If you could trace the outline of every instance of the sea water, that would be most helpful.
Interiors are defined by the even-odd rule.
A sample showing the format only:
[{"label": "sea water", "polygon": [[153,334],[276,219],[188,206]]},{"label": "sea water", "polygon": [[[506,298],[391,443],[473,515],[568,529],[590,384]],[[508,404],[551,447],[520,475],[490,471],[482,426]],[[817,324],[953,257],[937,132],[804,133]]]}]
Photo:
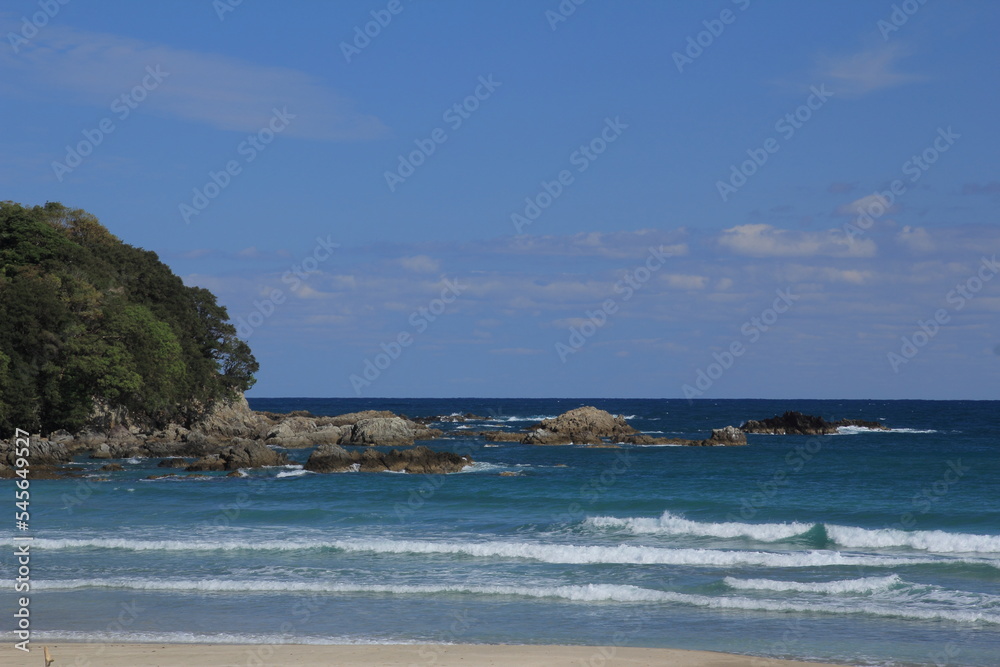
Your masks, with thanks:
[{"label": "sea water", "polygon": [[[32,482],[31,615],[34,640],[248,643],[248,657],[274,643],[472,643],[575,644],[689,648],[860,665],[1000,665],[1000,402],[526,399],[251,399],[254,409],[282,412],[303,409],[323,416],[376,407],[415,417],[473,412],[484,420],[436,423],[448,436],[428,446],[470,454],[476,463],[461,473],[442,476],[353,472],[317,475],[301,469],[310,450],[288,450],[290,466],[245,471],[246,477],[145,478],[165,472],[155,459],[129,459],[118,473],[97,470],[105,461],[82,460],[83,478]],[[618,449],[489,443],[475,432],[518,429],[581,405],[593,405],[627,417],[632,426],[655,436],[705,438],[713,428],[796,410],[825,417],[879,420],[889,431],[849,428],[825,437],[752,435],[746,447],[623,446]],[[16,571],[11,527],[0,563],[7,574]],[[0,591],[2,608],[15,609],[13,584]],[[13,642],[11,614],[0,637]]]}]

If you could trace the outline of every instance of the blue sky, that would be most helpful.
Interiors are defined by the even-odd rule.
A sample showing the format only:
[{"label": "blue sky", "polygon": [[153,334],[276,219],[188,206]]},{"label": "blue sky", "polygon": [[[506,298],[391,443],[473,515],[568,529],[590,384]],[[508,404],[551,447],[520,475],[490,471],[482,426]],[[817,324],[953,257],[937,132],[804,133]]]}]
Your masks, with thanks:
[{"label": "blue sky", "polygon": [[1000,280],[993,259],[1000,251],[997,105],[1000,5],[990,2],[637,2],[474,2],[415,0],[322,3],[209,0],[151,3],[15,0],[0,15],[2,197],[30,205],[53,201],[88,210],[125,241],[157,252],[188,284],[206,286],[224,303],[262,363],[254,396],[400,396],[900,398],[995,398],[1000,371]]}]

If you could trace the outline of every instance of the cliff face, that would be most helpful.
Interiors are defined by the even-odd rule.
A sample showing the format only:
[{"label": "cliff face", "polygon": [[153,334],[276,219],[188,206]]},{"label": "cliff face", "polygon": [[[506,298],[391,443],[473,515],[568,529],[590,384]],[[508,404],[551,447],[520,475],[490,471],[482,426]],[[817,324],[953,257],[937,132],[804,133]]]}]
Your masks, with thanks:
[{"label": "cliff face", "polygon": [[129,427],[164,427],[171,422],[191,426],[214,403],[236,396],[253,385],[257,364],[248,346],[236,336],[227,314],[208,290],[187,286],[153,253],[125,244],[105,229],[92,215],[54,203],[28,208],[9,202],[0,202],[0,438],[11,436],[15,428],[44,433],[65,429]]}]

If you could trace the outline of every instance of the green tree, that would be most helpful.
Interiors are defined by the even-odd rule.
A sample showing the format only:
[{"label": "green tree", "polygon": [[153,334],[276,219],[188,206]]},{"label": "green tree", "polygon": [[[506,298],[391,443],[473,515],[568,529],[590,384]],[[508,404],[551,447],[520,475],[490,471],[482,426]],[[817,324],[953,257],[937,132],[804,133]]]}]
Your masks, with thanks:
[{"label": "green tree", "polygon": [[29,208],[10,202],[0,202],[0,437],[19,427],[33,430],[76,429],[86,424],[100,407],[126,412],[136,421],[160,425],[174,419],[189,423],[216,402],[251,388],[258,365],[246,343],[238,338],[225,310],[208,290],[186,286],[154,253],[122,243],[87,212],[54,203]]}]

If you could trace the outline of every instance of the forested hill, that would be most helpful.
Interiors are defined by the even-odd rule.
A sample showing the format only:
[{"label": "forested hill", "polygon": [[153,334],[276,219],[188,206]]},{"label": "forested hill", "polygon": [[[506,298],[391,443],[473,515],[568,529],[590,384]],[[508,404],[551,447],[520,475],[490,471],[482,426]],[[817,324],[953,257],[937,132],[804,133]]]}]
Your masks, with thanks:
[{"label": "forested hill", "polygon": [[172,421],[189,425],[214,401],[246,390],[253,384],[258,365],[246,343],[238,339],[225,310],[208,290],[186,286],[154,253],[122,243],[90,214],[54,203],[29,208],[3,201],[0,205],[0,437],[9,437],[15,428],[47,433],[57,429],[78,430],[98,415],[126,417],[132,423],[159,425]]}]

